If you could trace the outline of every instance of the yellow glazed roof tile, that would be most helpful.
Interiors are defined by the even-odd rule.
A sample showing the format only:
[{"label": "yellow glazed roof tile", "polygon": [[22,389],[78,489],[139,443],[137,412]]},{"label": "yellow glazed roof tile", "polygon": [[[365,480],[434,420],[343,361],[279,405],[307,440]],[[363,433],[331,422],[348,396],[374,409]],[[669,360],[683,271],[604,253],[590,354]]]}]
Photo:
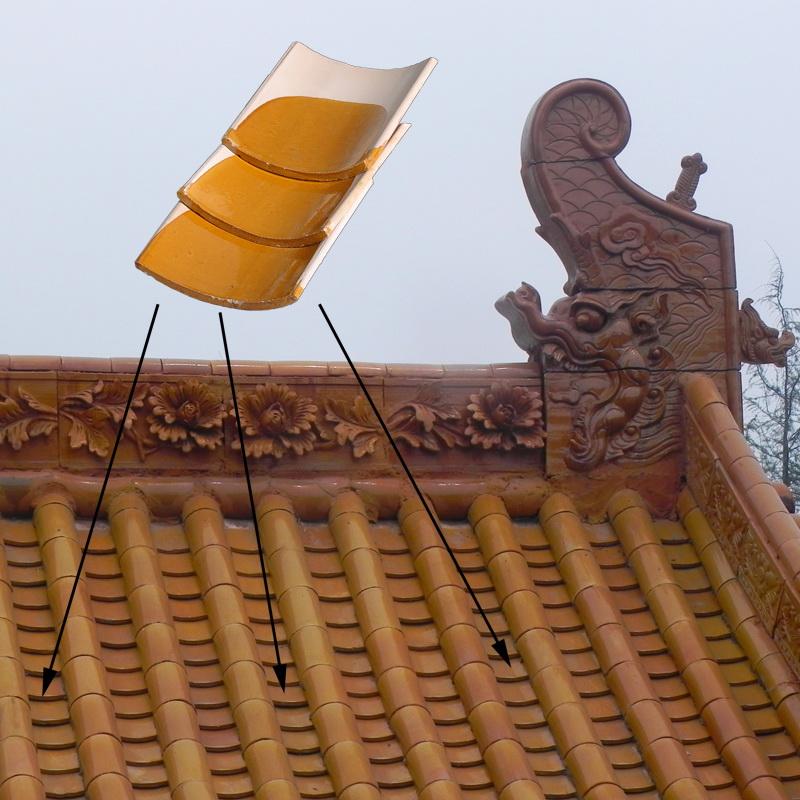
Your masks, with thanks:
[{"label": "yellow glazed roof tile", "polygon": [[[289,684],[282,693],[268,667],[273,655],[252,529],[245,521],[225,519],[215,498],[199,492],[185,504],[181,524],[151,518],[146,497],[131,490],[117,494],[109,506],[110,528],[99,528],[83,580],[85,599],[68,625],[61,656],[62,673],[44,699],[38,693],[42,665],[53,644],[61,585],[74,569],[74,555],[86,531],[85,520],[75,517],[68,492],[49,492],[36,506],[36,530],[21,518],[0,521],[4,557],[0,583],[3,733],[0,737],[0,788],[49,796],[128,792],[131,797],[309,797],[461,797],[482,790],[493,796],[610,798],[659,792],[662,797],[790,797],[800,784],[798,687],[795,677],[743,599],[730,606],[724,587],[734,587],[704,517],[687,492],[680,503],[683,525],[653,523],[632,495],[616,498],[609,509],[614,528],[585,526],[567,498],[555,496],[542,508],[539,524],[510,517],[500,494],[475,497],[469,523],[445,524],[445,533],[474,576],[483,575],[496,600],[495,624],[509,636],[512,667],[491,656],[485,632],[418,504],[406,503],[397,524],[371,522],[364,501],[351,491],[332,499],[329,524],[299,521],[286,497],[263,496],[259,509]],[[619,598],[632,589],[609,581],[624,551],[650,622],[646,635],[629,629]],[[725,617],[706,633],[687,598],[702,585],[719,594]],[[421,612],[404,622],[409,582]],[[664,637],[657,657],[638,646],[653,636]],[[555,569],[560,584],[536,582],[541,569]],[[527,564],[531,552],[553,568]],[[558,634],[569,611],[571,631]],[[684,588],[681,568],[694,575]],[[734,671],[749,664],[751,679]]]},{"label": "yellow glazed roof tile", "polygon": [[136,267],[173,288],[206,302],[246,309],[269,309],[296,301],[332,244],[372,184],[373,176],[409,127],[401,118],[435,65],[433,58],[401,69],[373,69],[354,67],[325,57],[294,42],[222,139],[223,143],[178,192],[179,203],[166,218],[136,260]]},{"label": "yellow glazed roof tile", "polygon": [[325,237],[330,216],[352,184],[353,178],[330,181],[305,181],[276,175],[253,166],[221,147],[178,193],[179,199],[187,206],[213,224],[241,237],[266,245],[285,246],[290,242],[296,247],[316,243]]},{"label": "yellow glazed roof tile", "polygon": [[362,171],[386,124],[387,110],[378,104],[309,96],[284,96],[273,98],[256,107],[235,123],[224,137],[224,143],[234,152],[263,169],[286,175],[322,178],[343,177]]},{"label": "yellow glazed roof tile", "polygon": [[[677,519],[653,519],[639,495],[627,489],[611,495],[605,522],[590,525],[578,514],[575,497],[552,486],[520,514],[506,485],[448,483],[432,502],[449,510],[441,529],[496,632],[508,642],[509,666],[492,649],[492,639],[429,517],[398,480],[368,479],[358,492],[309,471],[281,480],[258,474],[257,511],[276,619],[272,634],[255,532],[244,505],[226,487],[229,476],[132,473],[114,485],[90,546],[57,660],[58,675],[44,697],[40,689],[88,530],[87,508],[96,496],[98,473],[3,471],[4,503],[21,498],[0,521],[0,800],[27,798],[321,798],[548,798],[793,798],[800,795],[800,686],[779,627],[766,624],[726,538],[729,517],[719,518],[694,476],[676,503]],[[272,671],[277,646],[288,672],[285,692]],[[724,426],[724,413],[705,416]]]},{"label": "yellow glazed roof tile", "polygon": [[298,247],[279,247],[261,244],[241,237],[215,225],[180,203],[161,226],[137,260],[138,266],[167,284],[197,298],[243,308],[260,308],[278,306],[291,301],[298,281],[317,250],[317,244]]}]

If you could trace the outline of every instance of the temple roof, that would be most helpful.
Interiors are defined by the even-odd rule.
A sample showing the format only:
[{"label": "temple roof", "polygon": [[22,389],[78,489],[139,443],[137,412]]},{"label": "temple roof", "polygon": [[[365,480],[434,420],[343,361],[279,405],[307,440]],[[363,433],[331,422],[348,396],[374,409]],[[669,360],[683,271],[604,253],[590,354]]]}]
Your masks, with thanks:
[{"label": "temple roof", "polygon": [[[350,471],[339,449],[334,471],[303,467],[316,451],[287,453],[269,463],[296,462],[285,474],[254,465],[259,524],[275,611],[277,642],[289,679],[284,693],[272,673],[275,655],[258,557],[240,470],[225,469],[227,453],[217,473],[191,468],[200,444],[186,452],[177,440],[167,452],[180,461],[121,462],[102,509],[55,666],[60,674],[43,697],[40,680],[54,645],[100,483],[100,472],[72,454],[104,460],[71,434],[75,389],[113,384],[115,362],[10,360],[3,396],[46,410],[48,380],[55,380],[53,427],[36,435],[32,416],[25,443],[3,443],[0,595],[3,737],[0,741],[0,797],[264,798],[483,797],[611,798],[631,794],[654,797],[794,797],[800,793],[800,697],[796,610],[800,541],[796,524],[757,465],[711,379],[696,375],[684,389],[694,445],[687,454],[687,481],[668,514],[654,514],[636,491],[618,488],[607,499],[599,523],[578,512],[582,500],[535,473],[534,448],[522,448],[530,465],[527,475],[476,475],[446,453],[403,445],[418,465],[430,457],[421,479],[451,547],[493,628],[508,643],[510,667],[491,649],[491,637],[434,528],[395,465]],[[374,367],[364,371],[390,387],[392,375],[414,385],[456,374],[461,393],[516,375],[509,385],[537,380],[526,365],[477,368]],[[307,393],[328,391],[339,366],[240,364],[238,381],[255,374],[261,386],[294,385],[308,369]],[[190,379],[209,387],[220,365],[151,362],[143,386],[161,374],[173,388]],[[53,439],[53,462],[43,455]]]},{"label": "temple roof", "polygon": [[[336,798],[342,800],[568,799],[789,800],[800,795],[800,527],[754,456],[741,433],[741,364],[781,364],[794,338],[768,327],[736,293],[731,226],[695,213],[694,192],[705,165],[700,154],[685,157],[675,189],[662,201],[632,182],[615,163],[631,132],[627,106],[609,85],[581,79],[553,88],[533,108],[522,139],[523,179],[544,235],[567,267],[566,294],[545,314],[538,291],[526,283],[496,302],[528,361],[493,365],[360,365],[358,369],[398,451],[393,449],[347,364],[240,362],[233,367],[242,437],[236,436],[234,402],[224,363],[148,359],[135,383],[136,360],[0,357],[0,800],[59,798],[172,800]],[[242,455],[247,455],[256,512],[252,515]],[[418,496],[395,456],[400,453],[419,488]]]}]

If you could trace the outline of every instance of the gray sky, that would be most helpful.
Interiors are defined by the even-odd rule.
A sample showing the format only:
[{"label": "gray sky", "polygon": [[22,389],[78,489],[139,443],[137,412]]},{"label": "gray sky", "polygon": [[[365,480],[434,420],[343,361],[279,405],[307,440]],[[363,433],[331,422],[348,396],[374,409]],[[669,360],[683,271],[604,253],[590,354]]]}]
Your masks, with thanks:
[{"label": "gray sky", "polygon": [[0,198],[4,272],[1,352],[98,356],[138,354],[155,301],[162,304],[149,355],[162,357],[221,358],[216,308],[168,289],[134,268],[133,260],[175,201],[175,192],[214,149],[220,137],[292,40],[299,40],[333,58],[364,66],[395,67],[435,55],[440,63],[405,117],[414,126],[378,174],[373,188],[297,304],[278,311],[224,311],[233,358],[341,360],[316,306],[323,302],[355,360],[455,362],[515,361],[524,359],[492,302],[523,279],[539,287],[546,306],[560,296],[565,274],[553,251],[534,234],[534,219],[519,178],[519,137],[529,107],[549,87],[568,78],[595,77],[616,85],[632,109],[633,133],[619,163],[634,180],[661,197],[673,187],[682,155],[700,150],[710,167],[697,194],[699,212],[734,224],[741,296],[758,295],[771,267],[767,240],[785,260],[788,299],[800,306],[800,275],[797,252],[800,106],[796,99],[799,58],[796,38],[800,14],[787,2],[511,2],[302,3],[298,2],[30,2],[5,4],[0,35],[3,177]]}]

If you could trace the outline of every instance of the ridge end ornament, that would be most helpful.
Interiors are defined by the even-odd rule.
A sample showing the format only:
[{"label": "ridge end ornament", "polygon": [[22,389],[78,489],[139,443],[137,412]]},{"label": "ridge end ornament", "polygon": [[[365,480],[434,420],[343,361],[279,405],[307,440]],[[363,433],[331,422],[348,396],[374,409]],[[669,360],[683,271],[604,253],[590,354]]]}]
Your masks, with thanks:
[{"label": "ridge end ornament", "polygon": [[751,298],[746,298],[742,303],[739,313],[739,327],[741,354],[741,358],[744,363],[759,365],[771,364],[780,367],[786,367],[787,352],[796,344],[796,337],[790,330],[781,331],[766,324],[755,307]]},{"label": "ridge end ornament", "polygon": [[682,398],[676,377],[682,370],[720,374],[721,389],[733,409],[740,408],[738,324],[731,225],[694,214],[694,191],[707,167],[699,153],[684,157],[677,185],[666,201],[646,191],[625,174],[615,160],[627,144],[631,130],[631,116],[623,97],[606,82],[586,79],[564,82],[545,93],[531,110],[522,132],[522,180],[539,225],[537,231],[557,253],[567,272],[564,294],[545,314],[538,291],[526,283],[497,300],[496,309],[509,321],[514,341],[542,368],[545,392],[547,469],[550,476],[589,473],[604,465],[627,468],[632,476],[642,466],[671,457],[674,463],[683,445]]}]

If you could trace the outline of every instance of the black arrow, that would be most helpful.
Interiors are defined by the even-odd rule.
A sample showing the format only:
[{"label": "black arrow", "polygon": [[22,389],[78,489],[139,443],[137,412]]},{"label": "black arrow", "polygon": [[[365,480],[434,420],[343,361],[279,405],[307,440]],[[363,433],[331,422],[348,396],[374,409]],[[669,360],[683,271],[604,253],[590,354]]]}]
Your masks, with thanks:
[{"label": "black arrow", "polygon": [[323,306],[319,303],[319,308],[324,318],[380,425],[391,445],[403,469],[432,523],[441,541],[454,564],[472,600],[484,621],[486,626],[494,640],[492,647],[505,663],[510,666],[510,659],[508,654],[506,642],[497,636],[489,620],[454,553],[428,503],[421,491],[393,437],[379,412],[377,407],[335,329]]},{"label": "black arrow", "polygon": [[233,375],[222,313],[219,311],[219,318],[236,422],[251,510],[258,547],[258,551],[269,616],[271,631],[275,649],[275,657],[276,663],[272,668],[281,687],[285,692],[287,666],[282,664],[268,582],[267,572],[251,481],[245,446],[244,437],[236,395]]},{"label": "black arrow", "polygon": [[131,405],[159,308],[156,303],[134,377],[117,433],[115,441],[95,509],[85,544],[79,562],[75,578],[58,633],[49,666],[43,667],[42,686],[42,697],[58,673],[54,668],[55,662],[73,601],[75,596],[82,571],[88,552],[93,533],[110,476],[116,454],[125,428],[125,424]]}]

